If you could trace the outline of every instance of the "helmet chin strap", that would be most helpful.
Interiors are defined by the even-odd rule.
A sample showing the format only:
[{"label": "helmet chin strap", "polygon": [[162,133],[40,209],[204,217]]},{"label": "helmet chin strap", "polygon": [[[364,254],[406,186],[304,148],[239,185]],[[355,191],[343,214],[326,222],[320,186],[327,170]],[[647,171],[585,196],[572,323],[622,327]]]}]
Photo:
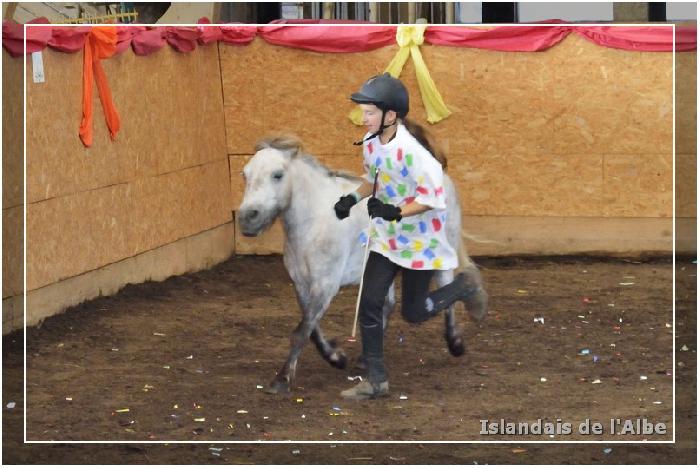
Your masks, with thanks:
[{"label": "helmet chin strap", "polygon": [[396,120],[394,123],[388,125],[384,124],[385,114],[386,116],[386,110],[382,110],[382,115],[381,122],[382,122],[378,131],[370,135],[364,139],[359,141],[354,142],[353,145],[358,146],[362,145],[366,141],[370,140],[382,134],[384,130],[388,128],[397,124]]}]

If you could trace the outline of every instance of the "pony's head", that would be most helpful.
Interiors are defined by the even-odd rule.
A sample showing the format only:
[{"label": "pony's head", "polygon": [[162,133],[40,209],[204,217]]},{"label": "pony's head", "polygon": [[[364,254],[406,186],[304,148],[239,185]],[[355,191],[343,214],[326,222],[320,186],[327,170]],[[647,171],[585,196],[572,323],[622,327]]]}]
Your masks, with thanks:
[{"label": "pony's head", "polygon": [[258,235],[271,225],[279,214],[289,205],[292,183],[288,171],[291,162],[302,150],[302,144],[296,137],[286,135],[267,138],[258,142],[256,146],[256,153],[245,166],[242,173],[246,186],[243,201],[239,209],[238,221],[244,235],[249,237]]}]

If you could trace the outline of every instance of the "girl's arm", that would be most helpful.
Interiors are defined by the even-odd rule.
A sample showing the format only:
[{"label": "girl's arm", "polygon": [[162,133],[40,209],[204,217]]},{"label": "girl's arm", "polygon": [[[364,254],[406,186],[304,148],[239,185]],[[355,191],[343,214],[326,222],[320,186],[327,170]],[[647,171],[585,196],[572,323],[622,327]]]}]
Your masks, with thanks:
[{"label": "girl's arm", "polygon": [[414,201],[400,208],[402,217],[407,217],[419,214],[432,209],[432,207],[418,203]]},{"label": "girl's arm", "polygon": [[357,188],[355,192],[359,197],[358,201],[371,195],[373,191],[373,183],[368,181],[364,181],[361,186]]}]

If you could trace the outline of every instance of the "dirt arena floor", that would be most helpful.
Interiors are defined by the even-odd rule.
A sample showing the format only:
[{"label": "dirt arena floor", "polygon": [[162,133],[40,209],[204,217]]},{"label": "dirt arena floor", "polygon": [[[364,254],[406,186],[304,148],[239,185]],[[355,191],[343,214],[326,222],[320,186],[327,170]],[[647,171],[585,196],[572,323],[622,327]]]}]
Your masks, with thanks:
[{"label": "dirt arena floor", "polygon": [[[289,334],[300,319],[293,289],[280,257],[236,257],[210,270],[169,279],[164,282],[128,286],[115,296],[96,299],[50,319],[27,332],[27,438],[32,441],[127,441],[119,444],[23,444],[22,333],[15,333],[3,338],[3,463],[175,463],[336,463],[443,464],[526,463],[694,463],[696,455],[696,277],[696,265],[688,258],[677,259],[676,368],[673,364],[672,267],[671,259],[608,259],[578,257],[526,258],[478,258],[491,299],[487,320],[479,324],[470,322],[462,310],[458,315],[467,345],[466,355],[455,359],[446,351],[441,318],[415,327],[395,313],[384,341],[391,385],[391,397],[375,401],[345,402],[339,395],[360,372],[352,367],[340,371],[329,366],[310,343],[300,360],[297,380],[290,395],[269,395],[263,391],[288,354]],[[352,326],[356,288],[343,289],[321,323],[327,337],[338,337],[351,362],[359,355],[359,343],[346,342]],[[482,434],[480,420],[501,421],[511,422],[569,423],[572,434],[519,436]],[[673,377],[676,381],[676,444],[623,445],[612,442],[585,445],[501,443],[479,444],[434,444],[420,441],[479,441],[672,440]],[[617,418],[666,424],[667,435],[611,435],[610,420]],[[577,428],[586,420],[603,423],[603,435],[580,435]],[[330,443],[225,444],[220,441],[326,441]],[[345,442],[360,441],[416,441],[411,444],[353,444]],[[164,444],[157,441],[196,441],[202,444]]]}]

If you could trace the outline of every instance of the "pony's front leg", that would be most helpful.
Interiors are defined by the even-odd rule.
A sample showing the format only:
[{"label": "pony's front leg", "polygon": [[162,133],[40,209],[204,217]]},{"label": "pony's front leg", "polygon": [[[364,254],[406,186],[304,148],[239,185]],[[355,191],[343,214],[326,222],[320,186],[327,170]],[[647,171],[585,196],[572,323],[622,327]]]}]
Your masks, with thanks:
[{"label": "pony's front leg", "polygon": [[273,394],[280,393],[286,393],[290,392],[292,382],[296,373],[296,367],[298,359],[304,345],[308,340],[311,333],[314,327],[308,318],[304,317],[292,333],[290,339],[290,354],[282,367],[270,384],[266,391]]},{"label": "pony's front leg", "polygon": [[303,311],[303,318],[290,337],[290,352],[288,358],[272,382],[267,390],[268,393],[274,393],[289,392],[296,374],[296,368],[299,356],[304,346],[308,341],[313,331],[318,325],[323,314],[327,309],[331,299],[337,290],[333,291],[330,287],[326,289],[322,286],[312,288],[311,294],[312,298],[308,301],[302,301],[310,306]]}]

